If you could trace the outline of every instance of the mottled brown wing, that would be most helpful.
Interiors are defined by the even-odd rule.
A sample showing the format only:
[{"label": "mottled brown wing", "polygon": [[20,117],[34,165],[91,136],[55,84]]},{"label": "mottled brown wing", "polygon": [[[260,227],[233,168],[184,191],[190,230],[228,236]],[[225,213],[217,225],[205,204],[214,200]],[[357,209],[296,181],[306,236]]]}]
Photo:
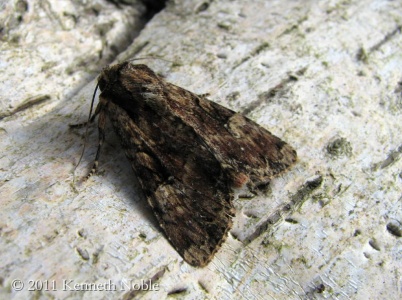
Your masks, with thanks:
[{"label": "mottled brown wing", "polygon": [[204,266],[210,261],[225,239],[232,224],[231,218],[235,214],[232,202],[233,195],[221,166],[213,155],[200,141],[195,133],[178,119],[171,120],[153,113],[152,110],[141,109],[137,119],[129,115],[126,110],[117,105],[108,99],[105,108],[115,130],[121,138],[126,154],[139,180],[145,195],[166,235],[176,249],[188,263],[194,266]]},{"label": "mottled brown wing", "polygon": [[[285,142],[251,120],[244,116],[209,100],[198,96],[193,95],[193,101],[188,104],[191,114],[182,114],[180,116],[186,124],[193,127],[196,132],[205,142],[220,162],[224,165],[228,165],[229,173],[232,177],[234,184],[238,183],[239,174],[247,174],[249,177],[249,186],[254,187],[268,183],[274,177],[278,175],[287,169],[296,162],[297,158],[296,151],[289,145]],[[218,124],[224,124],[223,128],[218,129]]]},{"label": "mottled brown wing", "polygon": [[[251,187],[268,183],[271,179],[287,169],[296,162],[297,156],[296,151],[286,143],[256,123],[240,114],[200,96],[194,94],[182,88],[169,83],[164,83],[171,92],[166,96],[170,99],[166,102],[172,114],[181,119],[187,125],[193,128],[196,133],[204,142],[210,150],[226,169],[231,176],[234,183],[238,180],[239,174],[248,174],[250,181],[249,183]],[[187,99],[186,103],[181,103],[176,99]],[[185,109],[177,109],[177,107],[185,107]]]}]

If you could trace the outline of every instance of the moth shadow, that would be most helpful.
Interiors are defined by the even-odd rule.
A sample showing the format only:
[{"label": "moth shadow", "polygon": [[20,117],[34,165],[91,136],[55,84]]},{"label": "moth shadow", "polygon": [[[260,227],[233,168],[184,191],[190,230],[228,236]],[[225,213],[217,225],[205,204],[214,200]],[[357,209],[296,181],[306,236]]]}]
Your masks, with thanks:
[{"label": "moth shadow", "polygon": [[[97,181],[103,181],[114,190],[116,195],[123,201],[127,202],[132,210],[138,212],[146,218],[155,228],[159,228],[158,223],[146,198],[143,193],[137,177],[124,153],[120,140],[112,128],[111,124],[108,122],[105,141],[102,147],[99,159],[97,172],[90,176]],[[86,152],[83,157],[81,164],[85,166],[79,173],[89,173],[94,162],[96,151],[98,146],[97,121],[93,124],[91,124],[90,134],[88,137],[88,145],[86,145]],[[85,185],[86,179],[85,175],[79,180],[80,186]],[[85,129],[71,129],[76,131],[77,130],[85,131]]]}]

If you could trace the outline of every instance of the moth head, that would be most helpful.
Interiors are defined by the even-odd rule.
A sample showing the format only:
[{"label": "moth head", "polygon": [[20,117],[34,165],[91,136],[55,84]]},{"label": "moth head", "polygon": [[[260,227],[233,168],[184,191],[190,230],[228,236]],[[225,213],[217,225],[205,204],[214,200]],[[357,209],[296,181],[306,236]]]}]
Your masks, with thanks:
[{"label": "moth head", "polygon": [[149,68],[145,65],[141,64],[132,64],[128,61],[121,63],[106,67],[102,71],[98,78],[98,83],[99,87],[102,92],[109,89],[116,84],[123,81],[128,82],[134,83],[138,85],[143,84],[154,84],[159,81],[158,76]]},{"label": "moth head", "polygon": [[126,66],[128,62],[124,62],[124,63],[112,65],[104,68],[98,78],[98,82],[100,90],[103,91],[107,89],[118,81],[119,79],[120,70]]}]

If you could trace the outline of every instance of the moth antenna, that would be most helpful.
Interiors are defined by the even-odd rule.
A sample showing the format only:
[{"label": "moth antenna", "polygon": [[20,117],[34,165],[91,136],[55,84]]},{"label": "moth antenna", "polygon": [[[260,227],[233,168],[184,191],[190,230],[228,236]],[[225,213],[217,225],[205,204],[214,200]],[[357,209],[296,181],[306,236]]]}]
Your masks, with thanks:
[{"label": "moth antenna", "polygon": [[133,61],[147,59],[158,59],[166,62],[175,63],[175,61],[168,60],[161,57],[155,56],[143,56],[145,57],[134,58],[127,60],[123,60],[126,61],[131,62]]},{"label": "moth antenna", "polygon": [[86,123],[86,129],[84,139],[84,144],[81,155],[78,162],[75,167],[73,171],[73,186],[75,186],[75,181],[76,175],[75,177],[76,170],[78,167],[83,157],[86,148],[87,138],[88,140],[89,124],[95,119],[93,118],[92,117],[92,113],[94,105],[94,103],[97,91],[99,87],[99,83],[97,83],[97,84],[94,91],[91,103],[90,110],[87,122]]}]

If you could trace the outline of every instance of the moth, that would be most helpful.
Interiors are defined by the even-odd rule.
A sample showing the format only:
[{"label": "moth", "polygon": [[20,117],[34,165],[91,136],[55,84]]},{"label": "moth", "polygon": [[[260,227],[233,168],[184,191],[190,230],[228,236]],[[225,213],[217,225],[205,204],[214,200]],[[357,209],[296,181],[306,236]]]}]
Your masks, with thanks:
[{"label": "moth", "polygon": [[99,142],[92,174],[96,171],[101,148],[105,138],[106,119],[110,119],[115,131],[120,138],[125,153],[138,179],[146,198],[169,241],[186,262],[193,266],[202,267],[208,264],[228,235],[235,212],[233,204],[233,189],[246,185],[252,190],[268,184],[271,179],[287,169],[295,163],[297,155],[295,150],[286,143],[246,117],[187,90],[166,81],[145,65],[124,62],[104,68],[98,78],[99,102],[90,121],[98,117]]}]

